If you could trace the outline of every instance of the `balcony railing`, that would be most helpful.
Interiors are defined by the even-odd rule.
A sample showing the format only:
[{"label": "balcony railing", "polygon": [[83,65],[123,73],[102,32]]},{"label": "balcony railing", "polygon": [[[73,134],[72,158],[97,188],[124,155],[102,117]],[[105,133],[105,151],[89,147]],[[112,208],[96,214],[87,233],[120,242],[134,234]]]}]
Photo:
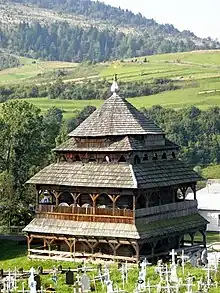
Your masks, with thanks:
[{"label": "balcony railing", "polygon": [[87,207],[89,208],[80,207],[73,207],[75,206],[69,207],[62,206],[46,205],[39,205],[37,212],[37,217],[40,218],[54,219],[65,220],[79,221],[100,222],[126,223],[130,224],[134,222],[134,213],[132,210],[124,209],[96,208]]},{"label": "balcony railing", "polygon": [[198,205],[197,200],[186,200],[186,201],[168,204],[152,207],[141,209],[135,211],[135,217],[140,219],[143,218],[150,222],[159,220],[163,220],[180,217],[188,216],[196,213],[199,210],[197,209]]}]

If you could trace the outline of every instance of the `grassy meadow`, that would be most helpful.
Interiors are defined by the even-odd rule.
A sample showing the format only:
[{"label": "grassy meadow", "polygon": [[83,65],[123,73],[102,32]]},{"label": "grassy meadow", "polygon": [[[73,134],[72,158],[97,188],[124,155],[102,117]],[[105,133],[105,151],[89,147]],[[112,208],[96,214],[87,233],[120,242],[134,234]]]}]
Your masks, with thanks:
[{"label": "grassy meadow", "polygon": [[[220,105],[220,51],[200,51],[185,53],[181,53],[157,55],[146,57],[148,62],[143,62],[145,57],[137,58],[137,62],[131,62],[131,60],[107,62],[94,65],[65,62],[49,62],[30,59],[22,57],[20,61],[23,65],[17,68],[12,68],[0,71],[0,85],[21,84],[43,84],[54,81],[57,77],[58,70],[62,70],[66,74],[61,78],[65,82],[83,82],[91,79],[94,83],[96,79],[104,79],[111,80],[114,74],[118,74],[119,81],[140,81],[151,82],[156,78],[170,78],[177,84],[183,87],[175,91],[167,91],[156,95],[139,97],[130,99],[131,103],[139,108],[144,107],[149,107],[156,104],[177,109],[187,106],[194,105],[202,109],[206,109],[212,106]],[[86,105],[100,106],[103,102],[94,100],[88,101],[60,101],[56,100],[43,99],[31,99],[30,101],[42,108],[44,110],[54,105],[58,105],[67,111],[63,114],[68,117]]]}]

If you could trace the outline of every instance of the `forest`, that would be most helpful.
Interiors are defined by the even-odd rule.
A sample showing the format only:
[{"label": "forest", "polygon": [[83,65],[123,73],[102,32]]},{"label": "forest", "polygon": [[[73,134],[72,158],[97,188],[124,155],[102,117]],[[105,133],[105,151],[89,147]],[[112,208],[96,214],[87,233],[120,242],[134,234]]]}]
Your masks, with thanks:
[{"label": "forest", "polygon": [[[4,102],[10,99],[22,99],[38,97],[49,97],[50,99],[73,100],[82,100],[101,99],[105,99],[109,97],[110,93],[109,89],[111,84],[107,80],[101,81],[96,81],[94,84],[90,81],[83,83],[64,83],[59,77],[53,84],[41,85],[40,86],[34,85],[24,85],[0,86],[0,102]],[[121,93],[125,98],[130,97],[134,97],[147,96],[159,93],[165,91],[175,90],[181,88],[181,85],[175,85],[173,81],[169,79],[155,79],[150,83],[140,81],[124,82],[121,83]]]},{"label": "forest", "polygon": [[[73,118],[68,120],[63,119],[62,109],[52,108],[42,115],[40,109],[25,101],[10,101],[7,103],[3,104],[0,119],[0,146],[1,150],[0,161],[0,225],[23,225],[27,224],[32,216],[32,210],[29,208],[35,204],[35,194],[31,187],[25,184],[27,180],[43,167],[55,161],[55,157],[51,151],[54,147],[67,139],[67,134],[75,128],[96,109],[95,107],[89,106],[85,108]],[[220,144],[220,108],[216,107],[203,111],[195,107],[191,107],[178,110],[167,109],[160,106],[155,106],[148,109],[141,109],[145,114],[156,122],[167,134],[168,138],[172,140],[181,146],[179,157],[192,168],[207,165],[220,163],[220,156],[219,152]]]},{"label": "forest", "polygon": [[[107,5],[98,1],[82,0],[71,0],[67,1],[53,0],[49,1],[41,0],[13,0],[13,2],[24,4],[23,8],[33,5],[33,17],[26,21],[23,19],[19,20],[19,15],[12,15],[9,25],[4,25],[9,19],[5,19],[1,26],[1,19],[0,22],[0,47],[7,50],[12,53],[28,57],[39,58],[50,61],[67,61],[80,62],[88,60],[94,62],[100,62],[108,60],[116,60],[134,57],[166,53],[182,52],[200,49],[213,49],[220,48],[220,43],[208,37],[202,39],[197,37],[192,33],[188,31],[179,32],[172,24],[161,25],[152,19],[148,19],[139,14],[135,14],[129,11]],[[42,22],[42,17],[34,18],[34,10],[37,7],[46,8],[53,16],[53,12],[59,13],[59,20],[53,21],[53,19],[46,18]],[[68,18],[82,17],[81,22],[76,24],[67,21],[63,13],[68,13]],[[7,15],[7,9],[3,5],[2,15]]]}]

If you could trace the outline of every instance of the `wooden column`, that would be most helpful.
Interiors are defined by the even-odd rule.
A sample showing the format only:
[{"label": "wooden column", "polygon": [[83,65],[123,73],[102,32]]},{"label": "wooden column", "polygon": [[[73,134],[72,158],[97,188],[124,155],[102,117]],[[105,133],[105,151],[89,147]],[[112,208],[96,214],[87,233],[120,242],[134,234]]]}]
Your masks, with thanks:
[{"label": "wooden column", "polygon": [[59,198],[61,194],[62,193],[60,193],[56,191],[53,192],[56,200],[56,208],[59,204]]},{"label": "wooden column", "polygon": [[77,207],[77,201],[80,196],[80,193],[76,194],[78,193],[71,193],[71,195],[74,201],[74,206]]},{"label": "wooden column", "polygon": [[92,198],[93,206],[93,215],[97,214],[96,213],[96,202],[97,198],[101,195],[99,194],[90,194],[91,200]]},{"label": "wooden column", "polygon": [[73,239],[66,239],[64,240],[69,247],[69,248],[71,255],[71,259],[73,256],[75,260],[75,248],[74,251],[74,255],[73,252],[73,247],[75,244],[75,238]]},{"label": "wooden column", "polygon": [[41,190],[37,189],[36,194],[36,210],[38,210],[39,204],[39,197],[40,199]]},{"label": "wooden column", "polygon": [[192,190],[194,195],[194,200],[198,199],[196,197],[196,184],[193,184],[191,187]]},{"label": "wooden column", "polygon": [[46,239],[44,237],[44,250],[46,250],[47,246]]},{"label": "wooden column", "polygon": [[30,246],[33,239],[33,236],[27,236],[27,241],[28,251],[28,255],[29,257],[31,253],[30,250]]},{"label": "wooden column", "polygon": [[108,194],[108,197],[112,200],[113,208],[113,217],[115,214],[116,202],[120,197],[122,195],[112,195],[112,196]]},{"label": "wooden column", "polygon": [[189,233],[191,240],[191,246],[194,246],[194,240],[195,232],[191,233]]},{"label": "wooden column", "polygon": [[206,236],[206,232],[207,231],[203,230],[198,231],[202,234],[203,240],[203,245],[205,249],[206,247],[206,241],[207,243]]},{"label": "wooden column", "polygon": [[187,187],[185,186],[181,187],[180,189],[183,195],[184,200],[185,202],[186,192],[188,188],[188,185]]}]

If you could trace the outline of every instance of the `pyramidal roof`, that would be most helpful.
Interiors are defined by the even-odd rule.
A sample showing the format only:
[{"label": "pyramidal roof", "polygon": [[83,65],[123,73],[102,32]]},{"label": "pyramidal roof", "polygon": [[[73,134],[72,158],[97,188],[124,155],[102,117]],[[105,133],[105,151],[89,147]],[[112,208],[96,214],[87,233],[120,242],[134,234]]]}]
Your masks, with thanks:
[{"label": "pyramidal roof", "polygon": [[73,131],[68,135],[74,137],[96,137],[107,136],[132,135],[159,134],[164,134],[164,132],[152,121],[139,111],[131,104],[125,99],[114,93],[110,98],[106,100],[104,104],[98,109],[94,112]]}]

